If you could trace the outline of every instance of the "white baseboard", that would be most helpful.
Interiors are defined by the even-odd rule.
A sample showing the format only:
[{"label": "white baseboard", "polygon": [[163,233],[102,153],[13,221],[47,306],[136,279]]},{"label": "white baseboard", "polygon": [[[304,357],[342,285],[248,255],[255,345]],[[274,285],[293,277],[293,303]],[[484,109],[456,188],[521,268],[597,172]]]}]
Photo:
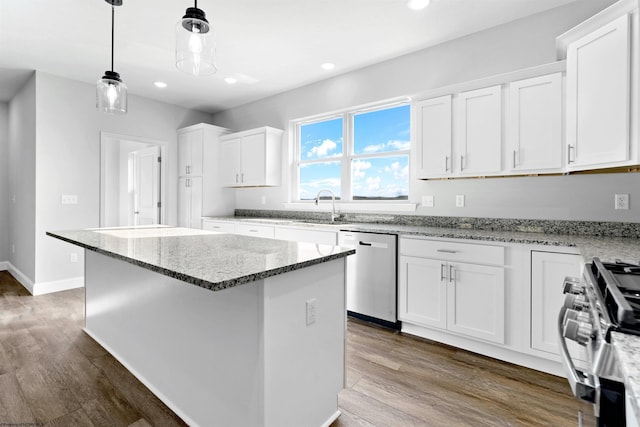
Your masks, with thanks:
[{"label": "white baseboard", "polygon": [[24,287],[33,295],[39,295],[56,292],[83,287],[84,285],[84,276],[47,282],[35,283],[8,261],[2,261],[0,264],[0,271],[6,270]]}]

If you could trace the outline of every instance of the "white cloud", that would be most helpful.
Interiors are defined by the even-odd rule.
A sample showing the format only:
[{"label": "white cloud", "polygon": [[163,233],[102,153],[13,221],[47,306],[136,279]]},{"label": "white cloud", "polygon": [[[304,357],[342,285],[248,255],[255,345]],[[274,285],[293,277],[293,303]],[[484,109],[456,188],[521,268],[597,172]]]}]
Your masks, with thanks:
[{"label": "white cloud", "polygon": [[308,157],[314,157],[312,156],[321,157],[327,156],[327,154],[336,149],[337,143],[329,139],[324,139],[321,144],[312,148],[307,154]]},{"label": "white cloud", "polygon": [[378,144],[365,146],[363,150],[366,153],[372,153],[384,151],[409,150],[410,148],[410,142],[401,140],[391,140],[384,143]]},{"label": "white cloud", "polygon": [[369,162],[360,160],[355,160],[352,164],[353,176],[357,178],[362,178],[364,177],[366,173],[364,172],[368,169],[373,165]]},{"label": "white cloud", "polygon": [[379,190],[380,186],[381,178],[379,177],[368,177],[366,180],[367,187],[368,191],[374,191]]}]

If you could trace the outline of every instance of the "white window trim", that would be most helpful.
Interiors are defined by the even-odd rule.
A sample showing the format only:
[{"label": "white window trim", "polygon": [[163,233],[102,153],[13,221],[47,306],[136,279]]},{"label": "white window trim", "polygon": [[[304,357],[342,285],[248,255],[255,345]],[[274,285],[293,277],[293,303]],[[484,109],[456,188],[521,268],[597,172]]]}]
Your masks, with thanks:
[{"label": "white window trim", "polygon": [[[411,149],[391,152],[363,154],[344,154],[344,150],[348,147],[344,135],[352,135],[352,117],[358,114],[400,106],[407,105],[412,109],[411,98],[403,97],[382,102],[374,103],[324,114],[307,117],[290,121],[292,148],[291,152],[293,156],[291,164],[290,201],[283,204],[285,209],[304,210],[320,210],[313,201],[298,200],[299,190],[299,165],[300,161],[299,130],[300,126],[342,117],[343,123],[343,154],[335,157],[328,157],[304,162],[309,164],[336,161],[340,161],[342,165],[342,177],[351,174],[350,166],[353,159],[364,158],[387,157],[407,155],[409,168],[411,169]],[[340,208],[351,211],[380,211],[399,212],[416,211],[417,203],[411,203],[408,199],[404,201],[388,201],[382,200],[378,201],[358,200],[336,200],[336,209]],[[349,178],[343,191],[353,197],[351,185],[353,181]],[[409,189],[408,198],[410,194],[411,178],[408,182]],[[332,210],[329,203],[325,210]]]}]

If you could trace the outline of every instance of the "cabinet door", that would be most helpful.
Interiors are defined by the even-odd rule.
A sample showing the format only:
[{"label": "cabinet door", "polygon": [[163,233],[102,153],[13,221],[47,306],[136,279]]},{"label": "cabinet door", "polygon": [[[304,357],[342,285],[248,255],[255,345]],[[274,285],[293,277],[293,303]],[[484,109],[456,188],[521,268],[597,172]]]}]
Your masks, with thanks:
[{"label": "cabinet door", "polygon": [[189,174],[189,168],[191,161],[190,132],[186,132],[178,134],[178,176],[185,176]]},{"label": "cabinet door", "polygon": [[224,140],[221,144],[219,167],[220,165],[220,178],[222,185],[230,187],[240,186],[240,160],[241,138],[234,138],[232,139]]},{"label": "cabinet door", "polygon": [[445,329],[447,325],[446,306],[446,262],[416,257],[400,256],[398,299],[399,299],[398,316],[400,320],[420,325]]},{"label": "cabinet door", "polygon": [[502,90],[500,85],[477,90],[460,93],[458,107],[458,133],[457,142],[458,146],[457,169],[461,175],[472,175],[495,174],[501,172],[502,134]]},{"label": "cabinet door", "polygon": [[193,177],[189,179],[190,201],[191,210],[190,208],[189,227],[201,229],[202,211],[202,177]]},{"label": "cabinet door", "polygon": [[179,178],[178,183],[178,227],[190,227],[191,209],[191,197],[190,182],[191,178]]},{"label": "cabinet door", "polygon": [[507,155],[508,169],[514,172],[523,171],[531,172],[561,170],[563,166],[562,121],[562,73],[557,73],[549,75],[532,78],[511,83],[509,90],[510,99],[509,108],[509,151]]},{"label": "cabinet door", "polygon": [[240,179],[241,185],[246,186],[264,185],[266,174],[266,160],[267,156],[266,149],[266,134],[264,132],[245,136],[242,138],[241,151],[241,174]]},{"label": "cabinet door", "polygon": [[624,15],[596,31],[569,45],[567,55],[567,133],[568,167],[572,169],[585,169],[590,166],[608,167],[630,160],[629,140],[630,98],[630,21],[628,15]]},{"label": "cabinet door", "polygon": [[[582,259],[581,255],[532,251],[531,256],[531,348],[559,355],[557,322],[560,309],[564,301],[562,286],[564,278],[568,276],[581,277]],[[582,360],[586,360],[586,351],[576,343],[570,343],[569,349],[573,357]]]},{"label": "cabinet door", "polygon": [[203,129],[198,129],[188,133],[189,135],[190,166],[189,171],[191,175],[202,176],[203,172],[203,153],[204,131]]},{"label": "cabinet door", "polygon": [[419,179],[444,177],[451,174],[452,148],[452,109],[451,95],[439,97],[416,103],[414,110],[416,123],[416,175]]},{"label": "cabinet door", "polygon": [[504,268],[461,263],[449,263],[448,268],[447,301],[447,329],[454,332],[497,343],[504,344],[505,328],[504,318],[505,310]]}]

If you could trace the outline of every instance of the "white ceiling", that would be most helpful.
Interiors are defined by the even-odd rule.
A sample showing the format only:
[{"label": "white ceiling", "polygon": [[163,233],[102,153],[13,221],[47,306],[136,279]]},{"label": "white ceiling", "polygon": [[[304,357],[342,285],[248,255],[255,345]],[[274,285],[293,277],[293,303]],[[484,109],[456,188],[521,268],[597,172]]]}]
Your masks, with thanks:
[{"label": "white ceiling", "polygon": [[[186,107],[215,112],[414,51],[568,3],[577,0],[433,0],[427,9],[415,12],[406,7],[406,0],[200,0],[197,6],[205,11],[216,32],[218,73],[212,76],[196,77],[179,72],[174,65],[174,27],[192,1],[180,0],[123,0],[123,6],[116,8],[115,68],[129,88],[129,93]],[[8,101],[29,76],[25,70],[37,70],[92,84],[110,67],[110,5],[103,0],[0,0],[0,101]],[[331,72],[319,68],[322,62],[334,62],[337,66]],[[155,80],[165,81],[169,86],[161,90],[152,86]],[[237,77],[238,83],[232,86],[223,81],[226,76]]]}]

